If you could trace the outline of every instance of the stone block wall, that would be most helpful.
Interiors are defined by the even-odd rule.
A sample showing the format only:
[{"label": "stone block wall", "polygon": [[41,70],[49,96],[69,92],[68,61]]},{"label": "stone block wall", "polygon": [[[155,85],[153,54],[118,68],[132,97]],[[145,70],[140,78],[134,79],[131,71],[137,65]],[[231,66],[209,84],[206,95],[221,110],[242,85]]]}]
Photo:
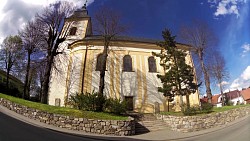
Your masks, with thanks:
[{"label": "stone block wall", "polygon": [[62,128],[66,128],[72,130],[77,130],[85,132],[100,134],[110,135],[121,136],[125,136],[134,135],[135,133],[135,122],[133,119],[127,120],[99,120],[95,119],[77,118],[70,116],[64,116],[62,115],[49,113],[42,111],[17,104],[9,101],[2,98],[0,98],[0,105],[7,107],[8,109],[25,116],[31,119],[38,120],[41,122],[52,125]]},{"label": "stone block wall", "polygon": [[162,120],[168,124],[171,128],[171,129],[175,131],[188,132],[198,131],[201,130],[224,125],[235,120],[243,117],[249,114],[250,114],[250,106],[246,107],[242,107],[234,109],[227,111],[198,116],[180,116],[162,115],[158,114],[156,115],[157,119]]}]

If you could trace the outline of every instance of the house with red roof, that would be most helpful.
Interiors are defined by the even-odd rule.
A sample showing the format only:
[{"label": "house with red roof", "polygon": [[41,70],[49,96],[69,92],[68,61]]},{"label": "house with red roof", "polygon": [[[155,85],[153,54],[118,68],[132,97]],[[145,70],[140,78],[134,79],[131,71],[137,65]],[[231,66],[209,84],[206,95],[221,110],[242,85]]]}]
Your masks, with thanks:
[{"label": "house with red roof", "polygon": [[246,103],[250,104],[250,88],[246,89],[245,89],[240,92],[245,102],[246,105]]},{"label": "house with red roof", "polygon": [[[222,107],[222,95],[220,94],[215,94],[217,95],[213,95],[212,98],[212,105],[216,107]],[[203,103],[207,103],[208,102],[208,98],[206,97],[204,97],[200,99],[200,102]]]},{"label": "house with red roof", "polygon": [[232,102],[233,102],[233,105],[235,105],[239,104],[244,103],[244,100],[239,90],[233,90],[235,91],[230,91],[226,93],[225,94],[226,99],[227,99]]}]

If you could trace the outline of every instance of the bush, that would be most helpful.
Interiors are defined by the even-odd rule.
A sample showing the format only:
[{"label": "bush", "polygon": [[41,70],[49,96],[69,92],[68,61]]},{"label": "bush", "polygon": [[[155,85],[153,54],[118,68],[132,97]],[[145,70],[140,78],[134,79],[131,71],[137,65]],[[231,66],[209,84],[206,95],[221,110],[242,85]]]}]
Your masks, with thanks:
[{"label": "bush", "polygon": [[203,103],[202,102],[201,107],[199,105],[193,106],[188,108],[187,106],[183,106],[182,109],[182,113],[187,116],[190,116],[204,113],[208,113],[212,112],[213,108],[213,105],[209,103]]},{"label": "bush", "polygon": [[124,101],[122,101],[118,99],[109,98],[109,100],[108,98],[104,104],[104,111],[112,113],[117,114],[117,115],[122,114],[126,112],[126,102]]},{"label": "bush", "polygon": [[98,93],[92,92],[93,93],[80,94],[76,93],[76,94],[70,97],[69,104],[76,108],[80,110],[89,111],[96,111],[100,112],[103,111],[113,113],[119,115],[126,112],[126,105],[125,101],[121,101],[118,99],[113,99],[111,98],[107,99],[103,96],[98,95]]},{"label": "bush", "polygon": [[212,112],[213,108],[213,105],[210,103],[202,103],[201,105],[201,109],[203,113],[208,113]]},{"label": "bush", "polygon": [[21,92],[16,88],[15,87],[11,88],[7,88],[7,86],[5,84],[1,83],[0,84],[0,93],[4,93],[11,96],[18,97],[22,97],[22,92]]},{"label": "bush", "polygon": [[188,106],[183,106],[182,109],[182,113],[187,116],[190,116],[198,114],[201,112],[200,109],[200,107],[198,106],[186,107]]},{"label": "bush", "polygon": [[101,106],[102,108],[103,103],[105,103],[105,97],[97,95],[99,94],[97,93],[91,92],[93,93],[85,93],[87,94],[81,93],[82,94],[77,93],[74,95],[72,96],[71,94],[70,101],[71,105],[75,108],[80,109],[78,110],[93,111],[100,111]]}]

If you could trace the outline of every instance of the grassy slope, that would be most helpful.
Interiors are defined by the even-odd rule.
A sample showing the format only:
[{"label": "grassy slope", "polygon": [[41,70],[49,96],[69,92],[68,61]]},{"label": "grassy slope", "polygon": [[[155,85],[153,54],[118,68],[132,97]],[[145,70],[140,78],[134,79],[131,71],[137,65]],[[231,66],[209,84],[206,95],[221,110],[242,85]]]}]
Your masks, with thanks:
[{"label": "grassy slope", "polygon": [[[239,105],[233,106],[229,106],[217,107],[219,108],[215,107],[214,107],[211,113],[212,114],[216,113],[230,110],[235,109],[241,107],[243,107],[250,106],[250,104],[245,104],[247,105]],[[161,114],[166,115],[180,116],[184,116],[185,115],[181,112],[161,112]],[[206,113],[201,113],[203,114],[196,114],[199,115],[203,115]]]},{"label": "grassy slope", "polygon": [[32,108],[51,113],[66,115],[70,116],[87,118],[92,119],[97,119],[114,120],[127,120],[128,118],[123,116],[111,115],[113,114],[107,113],[99,112],[83,111],[70,108],[62,107],[51,106],[49,105],[29,101],[14,97],[6,95],[0,93],[0,98],[3,98],[18,104],[26,106]]}]

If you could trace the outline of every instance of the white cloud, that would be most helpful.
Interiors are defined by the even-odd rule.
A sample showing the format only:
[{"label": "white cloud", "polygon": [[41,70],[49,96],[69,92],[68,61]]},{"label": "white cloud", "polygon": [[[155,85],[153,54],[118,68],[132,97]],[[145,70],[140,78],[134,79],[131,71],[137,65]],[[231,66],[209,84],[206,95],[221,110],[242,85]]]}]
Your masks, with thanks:
[{"label": "white cloud", "polygon": [[250,52],[250,44],[245,43],[242,47],[244,49],[243,52],[244,53]]},{"label": "white cloud", "polygon": [[230,86],[230,89],[240,89],[245,88],[250,86],[250,66],[247,66],[247,67],[240,76],[240,77],[234,80]]},{"label": "white cloud", "polygon": [[[230,84],[228,83],[230,82],[223,81],[221,83],[222,86]],[[218,87],[221,85],[217,84]]]},{"label": "white cloud", "polygon": [[214,14],[216,17],[222,15],[236,15],[238,18],[240,15],[239,11],[240,9],[240,5],[244,4],[248,1],[246,0],[208,0],[208,3],[210,3],[210,7],[212,8],[216,7],[216,10]]},{"label": "white cloud", "polygon": [[250,53],[250,44],[246,43],[241,46],[241,47],[243,50],[241,54],[241,57],[245,57],[248,52]]},{"label": "white cloud", "polygon": [[224,85],[228,85],[230,83],[225,81],[224,81],[220,84]]},{"label": "white cloud", "polygon": [[[44,7],[48,5],[57,1],[58,0],[1,0],[0,11],[0,44],[6,36],[10,35],[17,34],[18,30],[28,21],[33,18],[36,13]],[[73,2],[76,6],[80,7],[84,5],[85,1],[83,0],[68,0],[66,1]],[[92,4],[95,0],[88,0],[86,5],[88,5]]]},{"label": "white cloud", "polygon": [[236,89],[240,87],[240,79],[238,78],[234,80],[230,86],[230,89]]},{"label": "white cloud", "polygon": [[250,66],[248,66],[244,71],[241,76],[242,79],[245,80],[250,80]]}]

